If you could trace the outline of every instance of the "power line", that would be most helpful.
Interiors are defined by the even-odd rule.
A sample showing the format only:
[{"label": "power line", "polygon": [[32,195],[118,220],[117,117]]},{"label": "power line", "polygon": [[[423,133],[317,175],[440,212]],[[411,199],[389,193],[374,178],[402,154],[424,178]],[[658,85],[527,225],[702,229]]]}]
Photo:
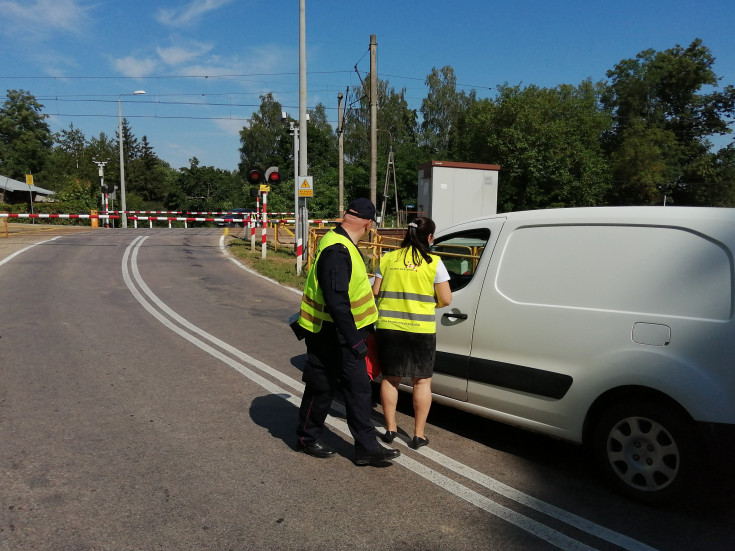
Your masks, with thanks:
[{"label": "power line", "polygon": [[[138,81],[147,79],[154,80],[197,79],[227,79],[261,77],[294,76],[298,76],[299,72],[276,72],[272,73],[252,73],[208,75],[171,75],[111,76],[107,75],[93,76],[89,75],[55,76],[44,75],[36,76],[29,75],[23,76],[16,76],[6,75],[1,78],[6,79],[31,80],[132,80]],[[425,83],[427,77],[417,77],[378,72],[379,77],[388,77]],[[350,70],[318,71],[308,71],[307,75],[353,74],[354,68]],[[456,86],[464,88],[493,90],[495,86],[456,83]],[[365,57],[366,53],[357,61],[356,66]]]},{"label": "power line", "polygon": [[[252,77],[275,76],[298,76],[299,72],[279,72],[275,73],[255,73],[233,74],[211,75],[168,75],[114,76],[92,76],[88,75],[64,76],[51,76],[47,75],[35,76],[18,76],[6,75],[1,78],[8,79],[25,79],[29,80],[33,79],[44,80],[74,80],[89,79],[112,80],[134,80],[138,81],[146,79],[160,79],[164,80],[179,79],[222,79]],[[308,72],[307,75],[326,74],[351,73],[351,71],[343,70],[335,71],[316,71]]]},{"label": "power line", "polygon": [[[124,119],[179,119],[202,120],[226,120],[247,121],[251,121],[251,118],[230,116],[224,117],[214,117],[175,115],[125,115]],[[111,118],[117,119],[118,115],[96,114],[84,114],[62,113],[51,113],[58,117],[88,117]]]},{"label": "power line", "polygon": [[[455,83],[455,85],[462,88],[483,89],[492,90],[496,88],[496,86],[479,85],[475,85],[460,83]],[[425,83],[427,77],[422,78],[397,75],[382,73],[381,75],[385,77],[399,78],[399,79],[420,81]]]}]

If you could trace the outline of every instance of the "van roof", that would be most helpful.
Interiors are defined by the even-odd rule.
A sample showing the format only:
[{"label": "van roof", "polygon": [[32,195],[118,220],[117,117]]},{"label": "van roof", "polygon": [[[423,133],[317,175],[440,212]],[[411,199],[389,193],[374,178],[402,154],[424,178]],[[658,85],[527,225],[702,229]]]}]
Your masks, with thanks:
[{"label": "van roof", "polygon": [[567,223],[582,224],[600,224],[611,223],[682,226],[707,233],[728,234],[730,243],[735,245],[735,209],[714,207],[636,206],[623,206],[621,207],[588,207],[515,211],[480,217],[440,229],[437,234],[442,235],[459,229],[465,225],[476,226],[478,222],[502,219],[519,224],[527,223],[540,224],[548,223],[553,224]]}]

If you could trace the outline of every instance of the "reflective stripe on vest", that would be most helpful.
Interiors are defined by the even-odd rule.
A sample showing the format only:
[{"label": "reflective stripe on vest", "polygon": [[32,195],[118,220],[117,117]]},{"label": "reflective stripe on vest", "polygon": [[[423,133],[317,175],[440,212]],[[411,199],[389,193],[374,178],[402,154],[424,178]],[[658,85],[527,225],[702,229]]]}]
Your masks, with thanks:
[{"label": "reflective stripe on vest", "polygon": [[385,254],[381,260],[380,269],[383,277],[378,300],[379,317],[376,328],[398,330],[416,333],[432,333],[436,332],[435,315],[436,300],[434,294],[434,285],[439,257],[431,254],[433,262],[429,263],[423,261],[417,266],[412,263],[411,248],[395,250]]},{"label": "reflective stripe on vest", "polygon": [[346,237],[331,230],[321,240],[305,286],[300,310],[299,325],[313,333],[319,332],[324,321],[333,322],[332,316],[327,312],[322,290],[319,285],[316,268],[322,251],[333,244],[341,243],[346,247],[350,255],[352,268],[348,292],[352,316],[358,329],[374,323],[378,316],[372,291],[365,267],[364,261],[356,246]]}]

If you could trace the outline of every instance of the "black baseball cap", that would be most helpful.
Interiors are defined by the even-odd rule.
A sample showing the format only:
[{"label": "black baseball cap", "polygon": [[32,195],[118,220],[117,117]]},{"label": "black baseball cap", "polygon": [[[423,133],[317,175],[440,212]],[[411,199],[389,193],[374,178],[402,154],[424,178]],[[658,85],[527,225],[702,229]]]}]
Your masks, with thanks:
[{"label": "black baseball cap", "polygon": [[349,203],[346,213],[366,220],[375,220],[376,210],[375,206],[368,198],[358,198]]}]

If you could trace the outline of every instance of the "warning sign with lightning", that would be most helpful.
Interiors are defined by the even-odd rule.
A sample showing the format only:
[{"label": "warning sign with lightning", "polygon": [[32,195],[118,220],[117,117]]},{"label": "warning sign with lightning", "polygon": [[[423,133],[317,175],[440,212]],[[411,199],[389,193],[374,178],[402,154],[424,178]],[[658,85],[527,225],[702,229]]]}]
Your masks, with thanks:
[{"label": "warning sign with lightning", "polygon": [[299,177],[298,194],[299,197],[313,197],[313,176],[306,176],[304,177]]}]

